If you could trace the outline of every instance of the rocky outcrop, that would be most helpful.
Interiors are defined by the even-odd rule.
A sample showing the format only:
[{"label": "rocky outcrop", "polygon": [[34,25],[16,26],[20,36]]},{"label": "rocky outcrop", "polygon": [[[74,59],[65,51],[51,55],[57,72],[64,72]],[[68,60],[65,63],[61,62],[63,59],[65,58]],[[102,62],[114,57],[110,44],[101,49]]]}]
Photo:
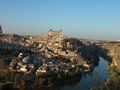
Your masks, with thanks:
[{"label": "rocky outcrop", "polygon": [[101,47],[104,49],[103,53],[108,59],[109,60],[111,61],[110,68],[114,68],[116,71],[120,72],[120,43],[104,43],[100,45],[102,46]]}]

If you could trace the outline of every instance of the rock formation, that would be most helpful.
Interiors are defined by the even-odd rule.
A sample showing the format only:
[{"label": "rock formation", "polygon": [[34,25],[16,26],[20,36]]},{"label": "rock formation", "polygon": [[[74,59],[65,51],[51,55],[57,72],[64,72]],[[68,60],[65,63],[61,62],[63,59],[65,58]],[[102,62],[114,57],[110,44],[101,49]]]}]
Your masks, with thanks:
[{"label": "rock formation", "polygon": [[[115,43],[111,42],[113,43],[104,43],[100,46],[104,49],[104,51],[101,52],[105,55],[107,56],[105,57],[109,57],[108,58],[111,62],[111,63],[110,67],[114,69],[119,72],[120,72],[120,43],[119,42]],[[105,50],[105,49],[106,49],[107,50]],[[107,52],[106,53],[106,51],[107,51]]]}]

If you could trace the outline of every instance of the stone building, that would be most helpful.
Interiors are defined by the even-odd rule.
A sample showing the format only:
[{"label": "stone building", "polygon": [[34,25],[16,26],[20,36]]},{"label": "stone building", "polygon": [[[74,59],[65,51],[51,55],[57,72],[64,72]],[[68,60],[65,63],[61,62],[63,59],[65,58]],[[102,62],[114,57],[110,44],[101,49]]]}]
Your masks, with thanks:
[{"label": "stone building", "polygon": [[53,31],[51,28],[48,33],[48,42],[52,44],[60,45],[61,47],[62,38],[63,40],[63,35],[62,30],[58,31]]},{"label": "stone building", "polygon": [[0,24],[0,34],[2,34],[2,26]]},{"label": "stone building", "polygon": [[55,52],[53,53],[58,53],[59,49],[60,51],[62,47],[62,43],[63,35],[62,30],[58,31],[54,31],[51,29],[50,29],[47,35],[47,48],[53,51]]}]

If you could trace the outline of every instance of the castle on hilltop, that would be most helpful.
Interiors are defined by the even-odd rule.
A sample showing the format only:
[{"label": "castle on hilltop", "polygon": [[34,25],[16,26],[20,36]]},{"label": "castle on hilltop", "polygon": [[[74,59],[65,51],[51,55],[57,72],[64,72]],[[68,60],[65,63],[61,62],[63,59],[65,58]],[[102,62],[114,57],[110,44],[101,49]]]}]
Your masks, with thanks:
[{"label": "castle on hilltop", "polygon": [[48,42],[53,44],[57,44],[61,46],[61,43],[63,38],[63,34],[62,30],[58,31],[53,31],[51,28],[48,33],[48,37],[47,35],[48,39]]},{"label": "castle on hilltop", "polygon": [[62,42],[63,36],[62,30],[58,31],[54,31],[51,29],[50,29],[47,35],[47,42],[49,47],[51,48],[55,48],[62,47],[62,43],[61,45]]}]

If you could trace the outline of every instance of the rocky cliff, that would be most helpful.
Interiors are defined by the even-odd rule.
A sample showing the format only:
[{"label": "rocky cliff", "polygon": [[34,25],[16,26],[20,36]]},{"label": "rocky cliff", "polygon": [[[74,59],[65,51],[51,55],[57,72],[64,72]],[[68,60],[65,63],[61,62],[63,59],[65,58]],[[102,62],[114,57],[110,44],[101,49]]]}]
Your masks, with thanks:
[{"label": "rocky cliff", "polygon": [[109,57],[107,58],[111,61],[110,68],[114,68],[116,71],[120,71],[120,43],[115,43],[111,42],[113,43],[105,43],[101,44],[102,49],[104,49],[102,53],[103,54],[107,57]]}]

